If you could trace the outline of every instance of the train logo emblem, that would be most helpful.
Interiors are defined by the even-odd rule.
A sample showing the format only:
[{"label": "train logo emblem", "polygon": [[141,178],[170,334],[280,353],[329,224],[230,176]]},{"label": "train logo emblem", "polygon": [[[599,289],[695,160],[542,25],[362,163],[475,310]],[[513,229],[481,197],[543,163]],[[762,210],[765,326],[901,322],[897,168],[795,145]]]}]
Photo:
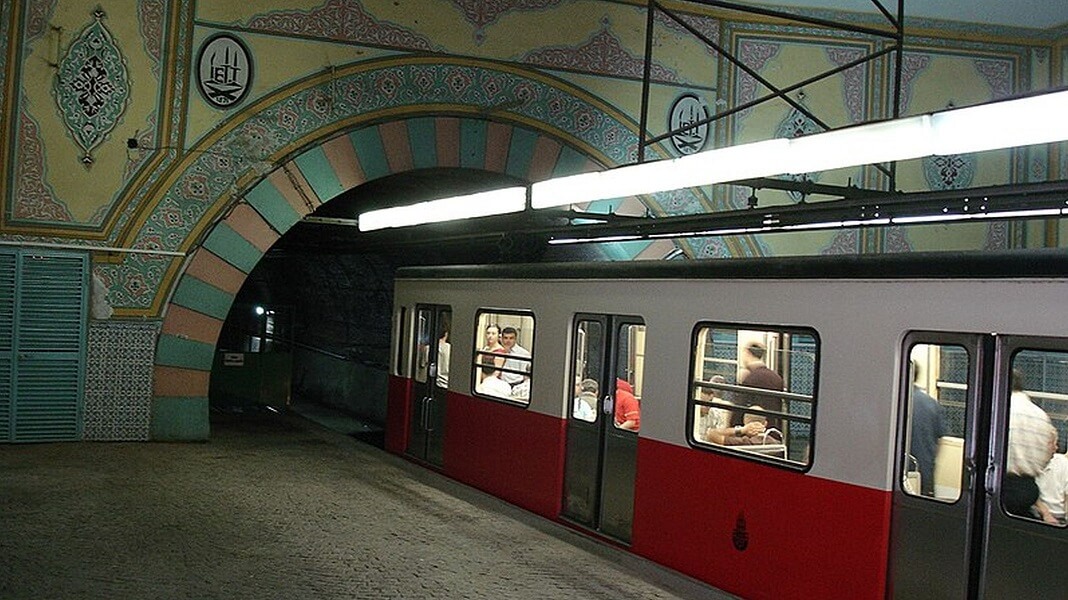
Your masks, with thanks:
[{"label": "train logo emblem", "polygon": [[746,520],[743,513],[739,513],[737,518],[735,527],[732,533],[732,542],[735,549],[739,551],[745,551],[748,546],[749,538],[746,526]]},{"label": "train logo emblem", "polygon": [[669,130],[675,132],[670,138],[673,146],[678,153],[682,155],[694,154],[704,149],[708,141],[709,123],[703,121],[709,118],[710,114],[707,104],[695,95],[689,94],[684,94],[677,99],[671,109],[669,119]]},{"label": "train logo emblem", "polygon": [[205,41],[198,55],[196,80],[201,93],[213,107],[225,109],[235,106],[244,99],[251,87],[253,71],[251,56],[246,46],[237,38],[229,34],[218,34]]}]

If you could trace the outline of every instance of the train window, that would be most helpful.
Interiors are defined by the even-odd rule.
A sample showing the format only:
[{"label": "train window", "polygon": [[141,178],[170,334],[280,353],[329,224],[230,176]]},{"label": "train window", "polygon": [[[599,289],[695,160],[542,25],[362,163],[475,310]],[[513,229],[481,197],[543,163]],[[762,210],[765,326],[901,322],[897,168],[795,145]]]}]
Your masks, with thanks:
[{"label": "train window", "polygon": [[575,352],[573,357],[572,372],[574,376],[574,396],[572,408],[572,417],[590,423],[596,422],[600,404],[600,380],[603,368],[600,350],[604,343],[605,336],[604,327],[599,320],[580,320],[576,326]]},{"label": "train window", "polygon": [[1068,458],[1065,454],[1066,427],[1068,423],[1068,353],[1051,351],[1023,350],[1013,355],[1011,378],[1005,471],[1001,487],[1001,505],[1007,513],[1061,527],[1065,527],[1068,496]]},{"label": "train window", "polygon": [[626,323],[619,326],[615,343],[616,355],[615,360],[616,370],[613,425],[617,429],[640,431],[640,422],[641,402],[643,395],[643,384],[645,345],[645,326],[637,323]]},{"label": "train window", "polygon": [[968,352],[963,346],[920,343],[910,347],[906,366],[911,384],[907,389],[905,443],[902,488],[907,494],[943,501],[953,502],[960,498],[963,473],[965,424],[970,369]]},{"label": "train window", "polygon": [[474,349],[472,388],[475,394],[524,404],[528,404],[533,376],[532,368],[534,332],[534,316],[528,313],[484,309],[477,312]]},{"label": "train window", "polygon": [[393,371],[393,375],[400,375],[404,374],[405,362],[405,351],[407,347],[405,341],[407,338],[409,326],[408,322],[408,311],[407,307],[400,307],[396,317],[397,320],[394,329],[398,334],[394,340],[396,353],[395,358],[395,365]]},{"label": "train window", "polygon": [[695,445],[727,450],[748,456],[779,461],[798,468],[810,465],[814,414],[818,350],[818,337],[814,331],[796,328],[746,329],[716,324],[700,324],[694,329],[689,414],[691,439]]}]

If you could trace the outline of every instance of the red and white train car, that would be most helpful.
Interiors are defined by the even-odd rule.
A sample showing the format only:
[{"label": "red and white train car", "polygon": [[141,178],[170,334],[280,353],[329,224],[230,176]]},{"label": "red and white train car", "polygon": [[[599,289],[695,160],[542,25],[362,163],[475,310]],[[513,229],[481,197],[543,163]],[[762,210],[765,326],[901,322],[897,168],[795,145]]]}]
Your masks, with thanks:
[{"label": "red and white train car", "polygon": [[[1068,594],[1068,535],[1064,523],[1064,498],[1017,509],[1012,491],[1022,478],[1007,474],[1011,404],[1026,401],[1040,408],[1063,441],[1068,408],[1068,255],[1053,253],[977,257],[945,255],[646,263],[613,263],[401,269],[396,278],[393,364],[388,406],[387,449],[547,518],[557,520],[744,598],[956,598],[1063,597]],[[1014,369],[1023,392],[1009,390]],[[1051,484],[1043,474],[1043,500]]]}]

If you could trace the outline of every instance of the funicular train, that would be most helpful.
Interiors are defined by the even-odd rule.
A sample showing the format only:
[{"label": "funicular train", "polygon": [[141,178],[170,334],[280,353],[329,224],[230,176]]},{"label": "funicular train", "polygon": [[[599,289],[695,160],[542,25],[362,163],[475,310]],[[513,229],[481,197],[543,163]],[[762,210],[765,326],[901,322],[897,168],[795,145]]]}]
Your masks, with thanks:
[{"label": "funicular train", "polygon": [[932,255],[683,262],[405,268],[397,272],[386,448],[551,520],[565,524],[744,598],[1068,598],[1068,532],[1064,524],[1064,500],[1019,508],[1014,491],[1021,469],[1007,464],[1017,401],[1038,405],[1059,437],[1062,462],[1068,422],[1068,254],[1054,252],[1022,255]]}]

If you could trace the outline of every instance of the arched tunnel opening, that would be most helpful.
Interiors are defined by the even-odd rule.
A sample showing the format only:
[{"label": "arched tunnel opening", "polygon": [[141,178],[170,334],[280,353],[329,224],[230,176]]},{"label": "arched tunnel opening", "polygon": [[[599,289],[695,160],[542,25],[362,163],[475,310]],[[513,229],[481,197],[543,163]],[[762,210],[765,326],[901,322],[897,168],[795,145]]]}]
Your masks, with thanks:
[{"label": "arched tunnel opening", "polygon": [[314,213],[285,232],[250,272],[232,304],[217,343],[210,380],[209,403],[213,415],[250,415],[266,412],[293,412],[378,446],[384,445],[394,274],[399,267],[414,265],[519,263],[603,259],[595,246],[550,248],[544,235],[530,231],[537,224],[519,217],[479,219],[409,230],[394,230],[375,235],[361,234],[355,225],[358,213],[368,210],[514,185],[513,177],[478,170],[434,168],[408,172],[367,182],[320,206]]}]

